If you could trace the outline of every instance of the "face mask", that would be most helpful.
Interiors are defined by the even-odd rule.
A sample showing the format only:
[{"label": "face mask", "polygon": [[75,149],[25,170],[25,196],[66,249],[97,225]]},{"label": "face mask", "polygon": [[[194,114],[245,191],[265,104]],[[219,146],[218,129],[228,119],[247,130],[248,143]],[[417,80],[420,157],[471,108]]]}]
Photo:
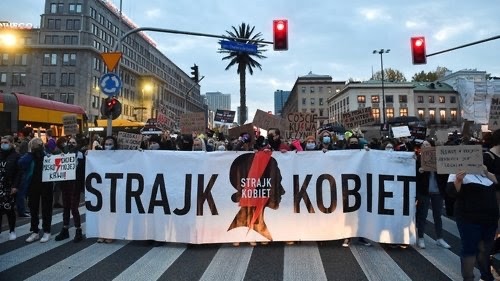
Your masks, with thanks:
[{"label": "face mask", "polygon": [[161,146],[157,143],[152,143],[151,145],[150,143],[149,149],[152,150],[158,150],[160,147]]},{"label": "face mask", "polygon": [[323,139],[323,143],[325,144],[329,144],[331,142],[331,138],[328,136],[324,136]]},{"label": "face mask", "polygon": [[225,151],[225,146],[222,145],[218,147],[218,150],[221,151]]},{"label": "face mask", "polygon": [[0,147],[1,149],[1,150],[5,151],[10,150],[10,144],[6,143],[2,143]]},{"label": "face mask", "polygon": [[316,147],[315,143],[306,143],[306,148],[307,150],[311,150],[315,149],[315,145]]},{"label": "face mask", "polygon": [[360,149],[359,144],[350,144],[349,147],[349,149],[359,149],[359,147]]},{"label": "face mask", "polygon": [[112,150],[113,149],[113,145],[106,145],[104,146],[105,150]]},{"label": "face mask", "polygon": [[385,150],[389,151],[393,151],[393,147],[391,146],[387,146],[386,145]]}]

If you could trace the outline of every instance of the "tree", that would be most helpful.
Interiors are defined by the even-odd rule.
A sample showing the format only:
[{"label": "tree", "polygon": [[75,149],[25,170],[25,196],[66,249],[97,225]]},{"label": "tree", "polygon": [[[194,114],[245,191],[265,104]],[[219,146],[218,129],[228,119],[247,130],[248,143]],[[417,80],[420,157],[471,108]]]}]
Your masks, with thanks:
[{"label": "tree", "polygon": [[449,71],[446,67],[442,67],[438,66],[435,71],[430,71],[426,73],[422,71],[413,75],[412,80],[414,82],[433,82],[445,76],[446,72]]},{"label": "tree", "polygon": [[[253,58],[263,59],[267,58],[261,54],[266,51],[264,48],[266,44],[258,42],[265,40],[261,37],[262,33],[253,34],[255,28],[243,23],[237,28],[232,25],[232,31],[225,31],[230,36],[225,40],[257,45],[257,53],[255,54],[230,50],[221,49],[217,52],[227,55],[221,59],[224,60],[230,60],[229,64],[226,66],[225,71],[229,70],[232,66],[237,65],[237,74],[239,74],[240,84],[240,101],[239,124],[242,125],[246,122],[246,69],[252,76],[255,66],[261,70],[263,70],[261,64]],[[255,40],[253,41],[247,41],[249,40]]]},{"label": "tree", "polygon": [[[397,82],[406,82],[407,80],[402,72],[398,70],[395,70],[391,68],[385,68],[384,71],[384,81]],[[378,71],[373,74],[372,80],[382,80],[381,71]]]}]

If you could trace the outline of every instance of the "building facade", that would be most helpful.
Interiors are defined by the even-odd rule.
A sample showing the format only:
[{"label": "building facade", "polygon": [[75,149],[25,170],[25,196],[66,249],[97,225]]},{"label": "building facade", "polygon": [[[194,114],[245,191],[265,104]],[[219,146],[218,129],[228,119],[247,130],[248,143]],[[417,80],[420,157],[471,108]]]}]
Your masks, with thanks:
[{"label": "building facade", "polygon": [[427,123],[428,127],[442,127],[457,126],[461,123],[460,112],[460,101],[459,94],[448,84],[437,81],[438,82],[414,82],[414,97],[413,101],[415,109],[415,113],[412,115]]},{"label": "building facade", "polygon": [[281,115],[283,107],[287,100],[290,95],[290,91],[278,90],[277,89],[274,93],[274,114],[277,115]]},{"label": "building facade", "polygon": [[332,77],[328,75],[316,75],[311,72],[307,75],[298,77],[283,108],[281,116],[285,117],[288,113],[299,112],[317,114],[318,121],[323,122],[328,120],[328,108],[327,99],[340,91],[345,85],[345,81],[332,81]]},{"label": "building facade", "polygon": [[231,95],[229,94],[224,94],[220,92],[208,92],[204,95],[202,95],[203,98],[208,107],[208,109],[214,112],[218,109],[221,110],[231,110]]},{"label": "building facade", "polygon": [[[106,97],[99,88],[99,78],[108,71],[101,57],[100,53],[114,51],[115,46],[119,46],[122,56],[118,67],[115,71],[121,78],[123,87],[117,97],[122,103],[122,114],[119,118],[138,121],[142,121],[155,116],[160,107],[169,111],[169,115],[179,118],[181,113],[204,111],[203,100],[200,94],[200,87],[183,71],[158,50],[153,40],[143,33],[136,33],[127,37],[118,45],[119,40],[123,34],[137,27],[131,20],[124,16],[120,19],[119,10],[108,1],[100,0],[60,0],[56,2],[47,0],[41,15],[40,28],[19,30],[18,36],[21,42],[15,49],[0,45],[0,90],[7,92],[20,92],[30,95],[77,105],[84,107],[90,122],[100,118],[100,107]],[[10,31],[3,29],[2,33]]]}]

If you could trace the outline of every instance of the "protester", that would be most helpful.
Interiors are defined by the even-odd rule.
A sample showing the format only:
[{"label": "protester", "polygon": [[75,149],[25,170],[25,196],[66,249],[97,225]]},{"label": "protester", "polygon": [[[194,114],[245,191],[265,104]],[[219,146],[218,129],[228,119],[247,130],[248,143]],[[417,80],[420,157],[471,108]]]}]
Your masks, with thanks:
[{"label": "protester", "polygon": [[[416,197],[417,201],[416,212],[416,219],[418,239],[417,242],[418,247],[424,249],[425,247],[424,237],[425,229],[429,207],[429,203],[431,204],[434,221],[434,225],[437,239],[436,244],[444,248],[449,249],[450,245],[443,240],[442,231],[442,224],[443,196],[446,191],[446,183],[448,176],[439,174],[439,175],[434,171],[425,171],[421,166],[421,159],[419,155],[417,158],[417,171]],[[421,147],[423,148],[435,146],[435,143],[431,140],[427,140],[422,143]]]},{"label": "protester", "polygon": [[[60,233],[55,237],[55,241],[60,241],[69,238],[69,230],[70,210],[73,217],[74,225],[76,227],[76,231],[75,236],[73,240],[75,243],[79,242],[83,240],[83,236],[81,226],[81,220],[79,210],[78,211],[80,200],[80,188],[76,184],[76,179],[74,180],[69,180],[60,182],[61,189],[62,193],[63,203],[63,226]],[[68,144],[65,148],[64,153],[74,153],[76,157],[75,158],[75,164],[77,169],[79,163],[77,159],[83,159],[83,154],[79,151],[76,140],[75,138],[70,138]]]},{"label": "protester", "polygon": [[462,276],[464,281],[470,281],[474,280],[474,275],[473,271],[476,264],[481,274],[481,279],[487,281],[492,281],[494,279],[490,270],[490,254],[494,241],[495,233],[498,225],[499,213],[499,208],[497,204],[495,192],[495,186],[498,182],[494,174],[487,171],[486,165],[482,174],[468,174],[461,170],[456,174],[451,174],[448,179],[447,192],[451,195],[456,197],[455,208],[455,212],[456,222],[460,236],[462,246],[461,255],[461,268]]},{"label": "protester", "polygon": [[267,136],[269,148],[273,151],[278,151],[285,152],[290,150],[290,147],[283,142],[282,141],[281,137],[280,130],[276,128],[271,128],[268,130],[268,134]]},{"label": "protester", "polygon": [[15,232],[16,216],[14,206],[17,189],[21,182],[22,173],[18,165],[19,155],[15,150],[14,145],[14,140],[12,136],[8,135],[1,137],[0,154],[0,226],[4,213],[7,217],[9,226],[9,240],[15,240],[17,237]]},{"label": "protester", "polygon": [[[30,227],[31,234],[25,241],[29,243],[39,239],[42,243],[50,241],[51,233],[52,214],[53,210],[52,206],[53,200],[53,186],[52,182],[42,182],[43,164],[44,157],[45,155],[43,147],[43,141],[39,138],[34,138],[29,142],[28,147],[32,154],[34,164],[32,177],[28,192],[28,202],[31,213],[31,229]],[[41,202],[42,218],[43,237],[40,239],[39,220],[39,208]]]}]

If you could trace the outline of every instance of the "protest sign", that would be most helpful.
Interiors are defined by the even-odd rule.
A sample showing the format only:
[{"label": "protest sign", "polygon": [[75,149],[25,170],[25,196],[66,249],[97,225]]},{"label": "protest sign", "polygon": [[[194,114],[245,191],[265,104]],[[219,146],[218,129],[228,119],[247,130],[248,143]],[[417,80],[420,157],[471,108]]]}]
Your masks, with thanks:
[{"label": "protest sign", "polygon": [[500,129],[500,98],[492,98],[489,118],[488,129],[492,131],[499,129]]},{"label": "protest sign", "polygon": [[118,145],[120,149],[129,150],[134,150],[139,148],[142,140],[142,135],[140,134],[129,133],[120,131],[117,138]]},{"label": "protest sign", "polygon": [[466,173],[477,174],[481,173],[483,170],[483,158],[481,145],[462,145],[458,146],[440,146],[436,147],[436,165],[438,174],[454,174],[460,171],[465,171]]},{"label": "protest sign", "polygon": [[421,167],[422,167],[424,171],[436,171],[436,148],[434,147],[424,147],[420,149],[421,161]]},{"label": "protest sign", "polygon": [[283,132],[288,128],[286,119],[273,115],[261,110],[257,109],[252,123],[255,127],[256,126],[265,130],[267,130],[271,128],[276,128]]},{"label": "protest sign", "polygon": [[77,116],[74,114],[66,114],[68,115],[63,115],[63,123],[64,133],[65,135],[69,135],[76,136],[74,135],[78,134],[78,127]]},{"label": "protest sign", "polygon": [[233,138],[237,138],[243,133],[247,133],[251,135],[252,137],[252,142],[254,138],[254,127],[252,123],[250,123],[244,125],[232,128],[231,127],[228,131],[230,137]]},{"label": "protest sign", "polygon": [[408,126],[398,126],[390,128],[392,129],[393,136],[394,138],[407,137],[411,136],[411,134]]},{"label": "protest sign", "polygon": [[181,115],[180,122],[180,127],[181,133],[185,134],[189,134],[193,132],[201,133],[205,132],[206,126],[205,113],[203,112],[192,112],[188,113],[185,113]]},{"label": "protest sign", "polygon": [[359,126],[372,124],[374,123],[374,119],[371,111],[371,107],[367,107],[365,108],[364,108],[348,112],[342,114],[342,122],[345,128],[351,129]]},{"label": "protest sign", "polygon": [[52,182],[57,181],[76,180],[76,171],[77,159],[75,153],[70,153],[68,154],[62,154],[45,156],[43,160],[42,182]]},{"label": "protest sign", "polygon": [[316,136],[316,132],[318,127],[317,114],[297,112],[293,113],[289,113],[287,116],[288,126],[288,130],[285,131],[285,139],[304,139],[308,136]]},{"label": "protest sign", "polygon": [[234,120],[236,112],[235,111],[225,110],[221,110],[217,109],[215,114],[214,121],[217,122],[228,123],[232,123]]}]

